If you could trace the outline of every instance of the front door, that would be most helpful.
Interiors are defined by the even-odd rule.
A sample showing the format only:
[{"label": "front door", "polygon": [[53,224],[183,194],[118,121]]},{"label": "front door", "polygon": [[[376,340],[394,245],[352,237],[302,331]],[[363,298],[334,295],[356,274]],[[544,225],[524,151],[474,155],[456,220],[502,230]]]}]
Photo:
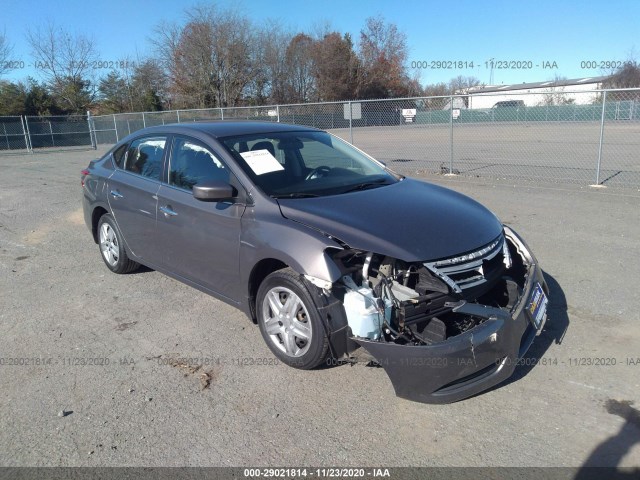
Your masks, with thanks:
[{"label": "front door", "polygon": [[234,184],[233,175],[220,159],[204,143],[185,137],[175,136],[169,162],[167,183],[162,185],[158,193],[158,218],[157,227],[159,243],[163,250],[163,266],[170,271],[219,294],[234,300],[239,279],[240,221],[246,205],[233,201],[207,202],[195,199],[192,194],[192,186],[203,181],[218,180]]}]

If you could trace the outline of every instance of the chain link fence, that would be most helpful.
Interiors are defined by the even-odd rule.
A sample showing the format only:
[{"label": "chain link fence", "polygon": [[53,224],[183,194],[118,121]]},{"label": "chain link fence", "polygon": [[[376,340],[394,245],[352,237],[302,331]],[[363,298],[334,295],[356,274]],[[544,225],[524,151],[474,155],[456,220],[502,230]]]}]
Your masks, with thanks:
[{"label": "chain link fence", "polygon": [[25,125],[31,150],[32,149],[71,147],[92,147],[92,137],[86,115],[75,115],[71,116],[25,116]]},{"label": "chain link fence", "polygon": [[259,120],[308,126],[330,131],[385,162],[394,170],[407,174],[420,172],[494,178],[519,178],[555,182],[640,187],[640,89],[577,91],[549,90],[542,92],[477,92],[437,97],[245,107],[239,107],[131,113],[96,116],[52,117],[0,117],[0,152],[32,150],[42,148],[94,147],[99,144],[114,144],[135,131],[150,126],[210,120]]},{"label": "chain link fence", "polygon": [[42,150],[78,148],[96,148],[93,133],[91,129],[88,115],[73,115],[71,116],[26,116],[0,117],[0,153],[21,153]]},{"label": "chain link fence", "polygon": [[23,121],[24,121],[23,117],[17,116],[2,116],[0,119],[0,152],[15,151],[20,152],[29,149],[28,144],[28,138],[25,132]]}]

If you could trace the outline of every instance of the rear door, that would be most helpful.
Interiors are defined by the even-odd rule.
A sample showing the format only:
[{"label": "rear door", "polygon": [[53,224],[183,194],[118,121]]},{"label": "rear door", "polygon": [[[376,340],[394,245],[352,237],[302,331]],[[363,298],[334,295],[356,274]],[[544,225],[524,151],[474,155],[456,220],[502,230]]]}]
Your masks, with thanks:
[{"label": "rear door", "polygon": [[109,205],[129,249],[139,258],[153,265],[157,264],[160,259],[155,238],[156,231],[157,195],[161,183],[167,137],[162,135],[154,135],[140,138],[132,141],[129,145],[124,156],[120,159],[119,166],[108,180],[108,191]]},{"label": "rear door", "polygon": [[220,180],[242,189],[235,177],[210,147],[199,141],[185,136],[177,136],[173,136],[173,144],[168,161],[168,179],[158,192],[158,220],[157,224],[158,242],[163,251],[163,266],[170,271],[188,280],[224,296],[235,300],[239,278],[240,222],[246,205],[236,200],[214,202],[207,202],[195,199],[192,194],[192,187],[199,182],[210,180]]}]

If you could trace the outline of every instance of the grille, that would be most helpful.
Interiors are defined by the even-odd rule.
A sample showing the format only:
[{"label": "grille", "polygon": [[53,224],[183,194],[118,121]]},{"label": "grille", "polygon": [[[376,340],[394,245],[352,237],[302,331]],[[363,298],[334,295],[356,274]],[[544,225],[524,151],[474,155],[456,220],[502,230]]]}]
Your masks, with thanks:
[{"label": "grille", "polygon": [[490,284],[501,275],[504,269],[511,267],[511,260],[507,244],[504,235],[500,235],[497,239],[480,249],[466,254],[436,261],[424,263],[425,267],[446,283],[457,293],[465,293],[476,287],[480,287],[486,284]]}]

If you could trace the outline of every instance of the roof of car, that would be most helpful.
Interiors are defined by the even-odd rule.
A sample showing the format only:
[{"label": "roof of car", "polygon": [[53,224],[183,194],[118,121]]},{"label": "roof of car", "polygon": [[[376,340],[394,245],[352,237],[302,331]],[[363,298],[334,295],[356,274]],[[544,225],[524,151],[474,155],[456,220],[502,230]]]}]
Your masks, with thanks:
[{"label": "roof of car", "polygon": [[214,137],[222,137],[238,135],[291,131],[317,131],[317,129],[310,127],[273,122],[263,121],[250,121],[222,120],[220,121],[202,121],[183,123],[168,124],[163,126],[153,127],[145,130],[145,132],[162,131],[182,132],[187,133],[194,130],[202,132]]}]

